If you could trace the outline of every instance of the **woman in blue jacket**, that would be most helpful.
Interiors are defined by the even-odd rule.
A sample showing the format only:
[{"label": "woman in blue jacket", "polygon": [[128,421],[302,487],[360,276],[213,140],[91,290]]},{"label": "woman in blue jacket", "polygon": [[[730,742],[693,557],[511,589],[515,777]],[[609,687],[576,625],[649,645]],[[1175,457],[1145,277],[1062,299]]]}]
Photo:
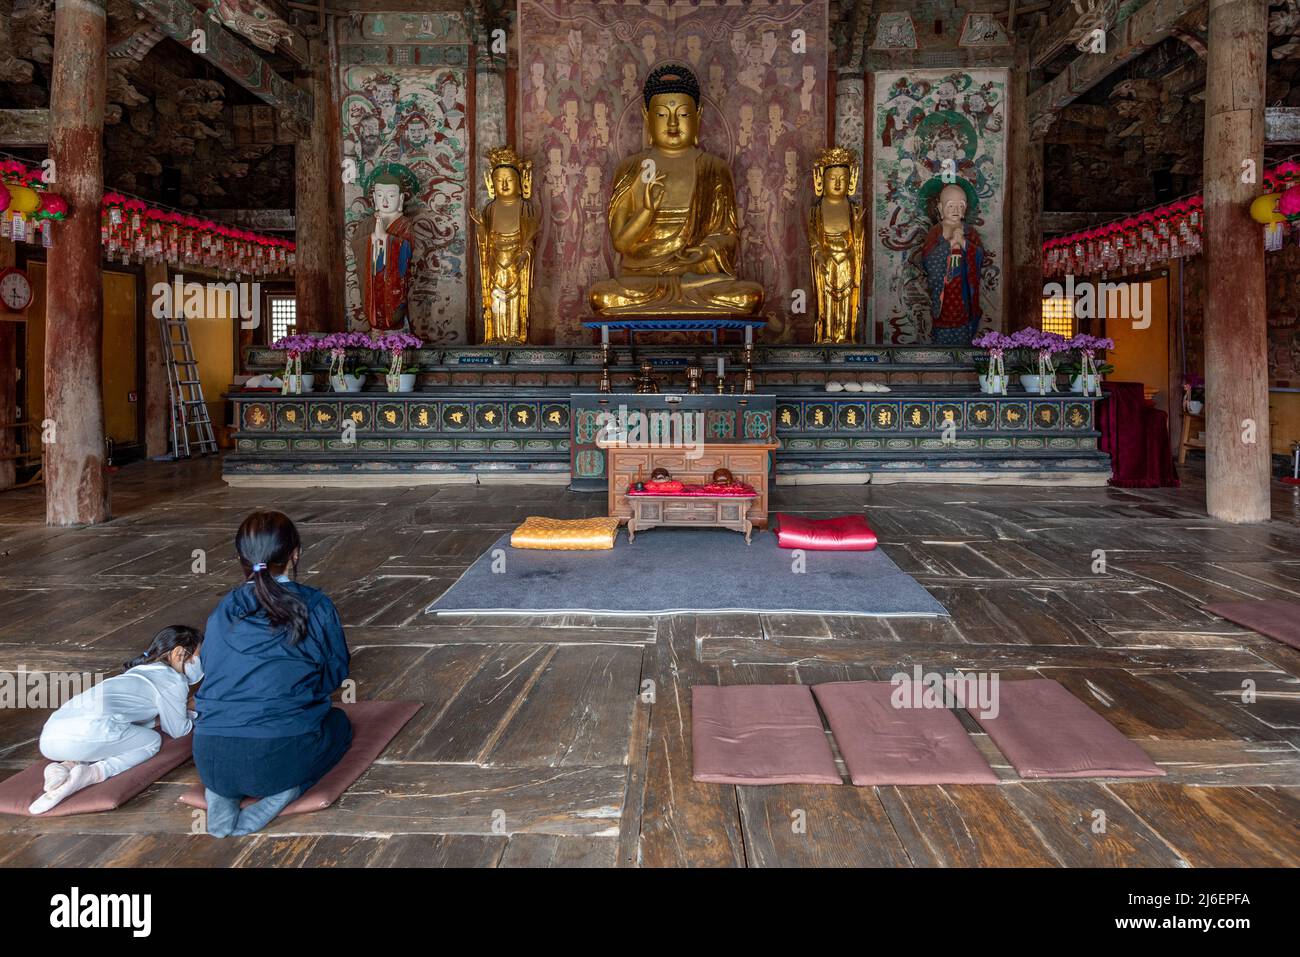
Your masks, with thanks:
[{"label": "woman in blue jacket", "polygon": [[[254,512],[241,524],[234,543],[247,580],[227,594],[209,618],[201,656],[204,680],[197,694],[193,756],[206,792],[208,833],[216,837],[249,834],[262,828],[334,766],[350,746],[353,730],[344,712],[331,706],[330,696],[348,675],[349,655],[341,622],[333,603],[319,590],[289,580],[289,568],[296,574],[301,547],[299,534],[290,519],[280,512]],[[249,796],[261,798],[241,811],[240,800]]]}]

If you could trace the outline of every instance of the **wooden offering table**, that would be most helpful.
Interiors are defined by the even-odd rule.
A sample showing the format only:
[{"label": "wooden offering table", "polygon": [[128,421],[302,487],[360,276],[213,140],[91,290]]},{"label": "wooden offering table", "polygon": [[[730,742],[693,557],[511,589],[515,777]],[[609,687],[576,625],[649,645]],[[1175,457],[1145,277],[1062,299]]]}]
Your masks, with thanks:
[{"label": "wooden offering table", "polygon": [[[717,468],[727,468],[735,480],[750,485],[755,493],[753,498],[728,497],[732,502],[748,503],[748,508],[741,510],[741,517],[754,527],[766,528],[768,519],[770,454],[779,446],[775,443],[750,443],[738,444],[724,443],[706,443],[694,450],[681,448],[639,445],[601,444],[607,456],[608,488],[608,515],[627,523],[634,514],[633,500],[644,496],[628,496],[627,491],[634,482],[648,480],[655,468],[666,468],[674,479],[689,485],[706,485]],[[690,496],[690,501],[707,505],[703,496]],[[643,521],[637,527],[648,527]],[[656,496],[661,501],[667,496]]]},{"label": "wooden offering table", "polygon": [[636,532],[658,526],[681,527],[718,527],[732,529],[743,533],[747,544],[751,541],[752,522],[744,516],[756,496],[721,495],[630,494],[626,496],[633,512],[627,523],[629,544],[634,541]]}]

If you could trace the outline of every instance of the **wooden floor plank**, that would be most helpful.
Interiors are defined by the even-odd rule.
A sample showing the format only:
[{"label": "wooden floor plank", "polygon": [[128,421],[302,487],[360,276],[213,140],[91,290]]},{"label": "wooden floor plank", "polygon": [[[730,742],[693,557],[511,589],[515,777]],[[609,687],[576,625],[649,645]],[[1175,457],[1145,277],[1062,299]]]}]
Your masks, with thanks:
[{"label": "wooden floor plank", "polygon": [[909,866],[909,859],[873,788],[820,785],[775,785],[736,787],[744,836],[747,864],[752,867],[886,867]]},{"label": "wooden floor plank", "polygon": [[651,716],[645,809],[641,825],[640,862],[645,866],[743,866],[745,861],[734,787],[692,781],[691,730],[691,687],[698,683],[716,683],[716,678],[695,659],[695,615],[682,615],[661,619],[661,631],[655,647],[656,665],[653,671],[657,698]]}]

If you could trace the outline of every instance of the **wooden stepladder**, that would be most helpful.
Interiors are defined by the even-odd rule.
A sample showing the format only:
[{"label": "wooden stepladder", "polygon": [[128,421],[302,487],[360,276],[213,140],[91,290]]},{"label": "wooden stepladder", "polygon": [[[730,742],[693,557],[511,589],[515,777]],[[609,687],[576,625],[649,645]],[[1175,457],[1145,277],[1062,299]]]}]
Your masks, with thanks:
[{"label": "wooden stepladder", "polygon": [[217,447],[199,376],[199,372],[185,318],[181,315],[176,318],[159,317],[169,385],[171,436],[173,458],[189,457],[194,454],[217,453]]}]

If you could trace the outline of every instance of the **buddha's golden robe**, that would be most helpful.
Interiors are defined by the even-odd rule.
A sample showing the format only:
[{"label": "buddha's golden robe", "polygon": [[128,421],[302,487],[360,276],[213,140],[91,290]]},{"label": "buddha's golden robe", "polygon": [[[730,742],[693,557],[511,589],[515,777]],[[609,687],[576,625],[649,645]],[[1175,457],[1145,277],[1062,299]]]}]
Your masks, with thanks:
[{"label": "buddha's golden robe", "polygon": [[[661,206],[633,248],[623,253],[619,275],[593,284],[589,296],[593,311],[602,316],[634,316],[638,314],[683,315],[754,315],[761,309],[764,294],[760,284],[735,278],[735,265],[739,235],[731,172],[721,159],[700,150],[693,165],[695,179],[689,208],[677,209]],[[608,218],[611,230],[616,219],[632,218],[641,209],[642,163],[653,154],[648,148],[623,160],[616,171]],[[706,250],[704,261],[692,262],[683,257],[683,250],[694,245]]]}]

